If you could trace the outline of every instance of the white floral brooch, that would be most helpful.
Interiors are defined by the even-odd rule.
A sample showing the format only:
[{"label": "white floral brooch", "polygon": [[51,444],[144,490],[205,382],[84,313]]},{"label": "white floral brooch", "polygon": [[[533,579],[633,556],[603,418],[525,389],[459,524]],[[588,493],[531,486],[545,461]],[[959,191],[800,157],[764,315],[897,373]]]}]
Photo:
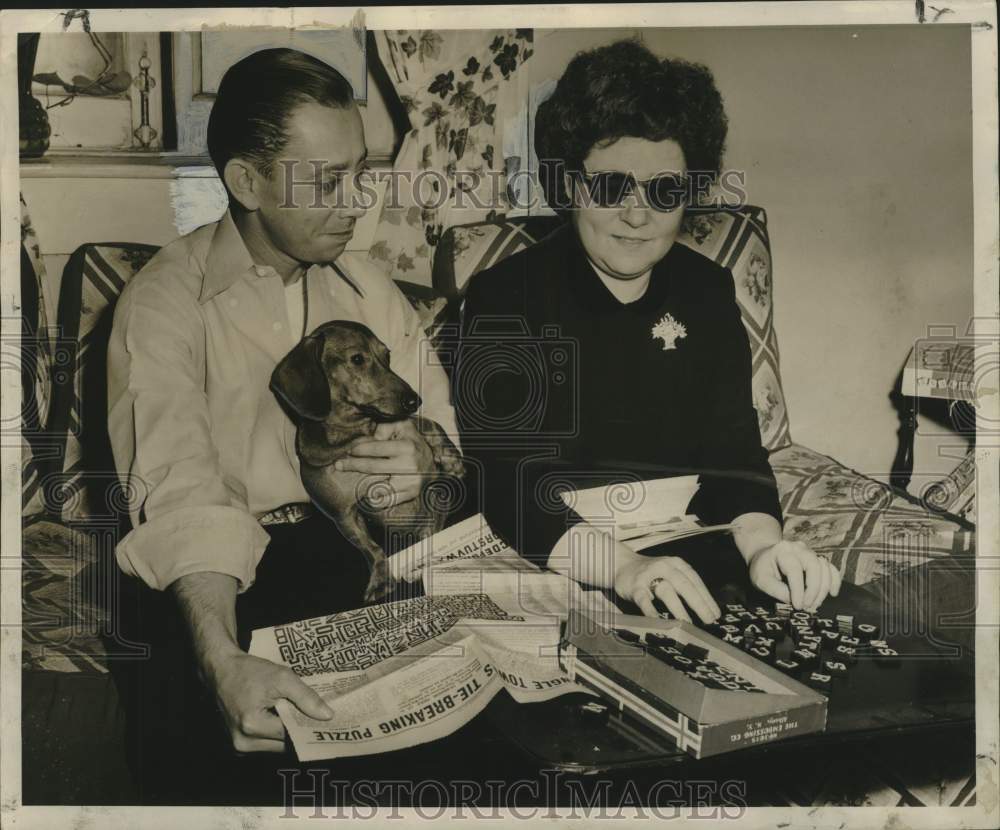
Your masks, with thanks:
[{"label": "white floral brooch", "polygon": [[671,314],[667,313],[652,327],[651,332],[653,339],[663,339],[663,350],[669,350],[676,349],[676,340],[686,337],[687,335],[686,327],[675,319]]}]

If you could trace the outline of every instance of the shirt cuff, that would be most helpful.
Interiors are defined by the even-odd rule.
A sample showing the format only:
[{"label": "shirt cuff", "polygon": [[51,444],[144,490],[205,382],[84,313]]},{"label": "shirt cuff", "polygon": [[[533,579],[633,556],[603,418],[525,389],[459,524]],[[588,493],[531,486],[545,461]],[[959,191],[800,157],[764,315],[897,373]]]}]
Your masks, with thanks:
[{"label": "shirt cuff", "polygon": [[181,507],[146,522],[133,529],[116,547],[116,558],[123,571],[142,580],[153,589],[164,590],[180,577],[197,572],[215,572],[232,576],[238,581],[238,590],[241,594],[253,584],[256,568],[271,538],[250,513],[232,507],[218,506]]}]

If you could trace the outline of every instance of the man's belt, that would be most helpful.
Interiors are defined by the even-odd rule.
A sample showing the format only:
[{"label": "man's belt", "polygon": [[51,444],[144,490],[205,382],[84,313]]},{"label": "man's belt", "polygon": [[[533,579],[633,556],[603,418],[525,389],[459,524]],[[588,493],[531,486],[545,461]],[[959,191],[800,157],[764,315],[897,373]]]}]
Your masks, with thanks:
[{"label": "man's belt", "polygon": [[276,508],[258,517],[259,523],[264,526],[283,524],[295,524],[315,515],[315,507],[310,503],[291,503]]}]

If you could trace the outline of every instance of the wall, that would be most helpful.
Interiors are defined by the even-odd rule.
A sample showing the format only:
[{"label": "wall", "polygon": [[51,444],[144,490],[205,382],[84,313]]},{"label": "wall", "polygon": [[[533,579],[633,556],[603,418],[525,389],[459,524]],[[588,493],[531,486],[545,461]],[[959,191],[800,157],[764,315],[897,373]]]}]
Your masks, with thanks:
[{"label": "wall", "polygon": [[[731,125],[727,165],[746,172],[750,200],[767,208],[773,248],[776,312],[784,382],[794,440],[834,456],[861,471],[884,479],[896,449],[897,418],[888,397],[910,346],[933,325],[953,325],[962,334],[972,313],[972,241],[970,57],[968,27],[933,26],[802,29],[643,30],[641,37],[655,52],[697,60],[711,67],[725,99]],[[90,184],[74,202],[56,185],[27,179],[25,189],[44,248],[55,266],[80,242],[93,239],[95,216],[103,228],[99,237],[161,242],[174,236],[169,205],[169,180],[129,181]],[[558,77],[573,53],[632,33],[590,30],[536,33],[536,55],[529,64],[533,86]],[[955,461],[936,457],[939,447],[961,453],[965,442],[945,434],[920,438],[917,448],[918,471],[933,473],[949,470]],[[365,233],[358,233],[354,245],[365,245]]]}]

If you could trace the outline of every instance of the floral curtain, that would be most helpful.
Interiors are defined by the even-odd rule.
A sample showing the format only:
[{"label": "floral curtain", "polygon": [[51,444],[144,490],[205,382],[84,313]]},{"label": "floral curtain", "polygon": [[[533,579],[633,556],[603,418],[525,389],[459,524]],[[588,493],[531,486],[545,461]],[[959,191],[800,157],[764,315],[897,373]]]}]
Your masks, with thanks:
[{"label": "floral curtain", "polygon": [[453,225],[484,220],[506,212],[508,205],[502,148],[504,123],[522,103],[527,86],[522,68],[533,52],[533,30],[507,30],[461,31],[380,31],[376,37],[379,55],[408,114],[411,128],[405,137],[393,168],[399,186],[388,190],[368,257],[388,271],[392,277],[430,285],[433,251],[445,229]]}]

